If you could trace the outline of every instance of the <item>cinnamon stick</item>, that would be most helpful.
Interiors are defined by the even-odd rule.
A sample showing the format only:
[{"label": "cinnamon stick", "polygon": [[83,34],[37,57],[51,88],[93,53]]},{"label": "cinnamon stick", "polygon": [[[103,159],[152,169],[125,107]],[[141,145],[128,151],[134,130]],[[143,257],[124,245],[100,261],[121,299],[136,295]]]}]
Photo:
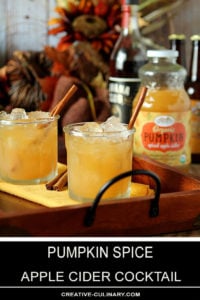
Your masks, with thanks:
[{"label": "cinnamon stick", "polygon": [[67,171],[66,170],[62,172],[55,177],[53,179],[46,183],[46,185],[45,185],[47,190],[53,190],[54,188],[53,189],[54,186],[59,180]]},{"label": "cinnamon stick", "polygon": [[77,90],[78,89],[76,85],[74,84],[73,84],[70,89],[69,89],[65,95],[55,106],[51,111],[50,114],[51,116],[55,116],[55,115],[59,114],[66,104]]},{"label": "cinnamon stick", "polygon": [[62,175],[53,186],[53,190],[60,191],[62,190],[67,183],[68,182],[67,171],[62,174]]},{"label": "cinnamon stick", "polygon": [[[69,89],[65,95],[55,106],[51,111],[50,114],[51,117],[53,117],[59,114],[66,104],[70,99],[75,92],[77,91],[78,87],[74,84],[73,84],[70,89]],[[36,126],[40,129],[42,129],[48,126],[48,123],[41,123]]]},{"label": "cinnamon stick", "polygon": [[134,110],[132,115],[128,124],[128,129],[132,129],[134,126],[135,121],[142,105],[144,101],[147,91],[147,87],[143,86],[145,87],[142,87],[140,92],[139,99]]}]

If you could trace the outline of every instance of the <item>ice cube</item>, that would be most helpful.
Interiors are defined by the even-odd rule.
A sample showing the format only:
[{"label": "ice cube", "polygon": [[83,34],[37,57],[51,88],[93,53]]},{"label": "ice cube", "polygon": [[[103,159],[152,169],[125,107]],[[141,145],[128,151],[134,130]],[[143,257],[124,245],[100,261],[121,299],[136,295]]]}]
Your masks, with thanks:
[{"label": "ice cube", "polygon": [[81,131],[86,132],[103,132],[101,125],[95,122],[87,122],[81,127]]},{"label": "ice cube", "polygon": [[25,110],[22,108],[16,108],[12,109],[12,110],[10,114],[10,120],[16,120],[27,119],[28,117]]},{"label": "ice cube", "polygon": [[31,111],[33,112],[29,112],[28,115],[29,118],[32,119],[36,120],[49,118],[50,117],[50,113],[49,112],[41,111]]},{"label": "ice cube", "polygon": [[109,117],[106,121],[101,124],[101,126],[104,132],[118,132],[125,131],[126,129],[126,127],[121,123],[120,122],[115,116],[110,116],[112,117]]},{"label": "ice cube", "polygon": [[0,120],[4,120],[8,119],[8,114],[4,111],[0,111]]}]

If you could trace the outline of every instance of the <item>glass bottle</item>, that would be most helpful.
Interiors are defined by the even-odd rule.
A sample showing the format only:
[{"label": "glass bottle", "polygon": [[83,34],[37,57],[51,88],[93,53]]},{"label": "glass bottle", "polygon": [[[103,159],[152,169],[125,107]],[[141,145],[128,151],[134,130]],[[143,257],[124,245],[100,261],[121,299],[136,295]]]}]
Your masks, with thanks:
[{"label": "glass bottle", "polygon": [[[147,52],[149,62],[139,69],[139,74],[141,81],[141,86],[146,86],[148,90],[142,106],[135,123],[134,150],[136,154],[144,154],[160,162],[173,166],[187,168],[191,161],[190,137],[191,133],[190,121],[191,111],[190,100],[184,87],[184,83],[187,72],[182,66],[176,63],[178,51],[170,50],[153,50]],[[133,103],[136,104],[138,100],[138,93]]]},{"label": "glass bottle", "polygon": [[192,162],[195,163],[200,163],[200,35],[192,35],[191,38],[192,50],[191,54],[189,70],[188,79],[185,85],[186,90],[191,100],[192,111],[191,126],[191,140]]},{"label": "glass bottle", "polygon": [[172,34],[168,37],[169,39],[170,49],[175,50],[177,50],[179,54],[178,55],[177,59],[177,63],[181,65],[187,70],[186,55],[186,47],[185,43],[186,37],[184,34]]},{"label": "glass bottle", "polygon": [[109,99],[111,106],[111,114],[119,118],[120,121],[124,123],[128,123],[130,119],[132,108],[132,102],[139,88],[140,82],[139,78],[138,73],[139,68],[147,62],[146,51],[146,47],[144,42],[141,36],[138,21],[138,0],[123,0],[122,5],[122,28],[118,39],[115,45],[111,54],[110,61],[110,72],[108,81]]}]

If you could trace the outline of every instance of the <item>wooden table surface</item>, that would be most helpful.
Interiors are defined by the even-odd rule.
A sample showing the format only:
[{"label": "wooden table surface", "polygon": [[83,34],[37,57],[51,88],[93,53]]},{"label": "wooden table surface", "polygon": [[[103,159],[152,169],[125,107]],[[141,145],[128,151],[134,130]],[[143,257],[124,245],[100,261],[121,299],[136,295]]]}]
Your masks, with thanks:
[{"label": "wooden table surface", "polygon": [[189,168],[189,173],[193,175],[194,176],[200,177],[200,164],[191,164]]}]

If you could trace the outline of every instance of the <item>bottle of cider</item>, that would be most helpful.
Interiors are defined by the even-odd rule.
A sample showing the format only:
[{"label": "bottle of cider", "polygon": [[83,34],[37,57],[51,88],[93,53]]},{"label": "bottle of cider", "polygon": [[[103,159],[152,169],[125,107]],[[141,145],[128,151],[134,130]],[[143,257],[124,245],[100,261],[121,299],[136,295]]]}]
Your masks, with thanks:
[{"label": "bottle of cider", "polygon": [[[149,50],[147,54],[149,62],[139,69],[139,74],[141,81],[141,86],[146,86],[148,89],[142,106],[135,123],[134,146],[134,150],[136,154],[140,154],[148,156],[153,159],[168,165],[187,170],[191,160],[191,150],[190,146],[191,130],[191,110],[190,99],[184,87],[184,84],[187,73],[186,69],[182,66],[176,63],[178,51],[170,50]],[[136,106],[139,96],[139,91],[133,103]]]},{"label": "bottle of cider", "polygon": [[139,27],[138,12],[138,8],[139,0],[122,0],[122,28],[118,39],[111,54],[110,61],[110,71],[108,83],[109,97],[109,101],[111,105],[111,114],[119,118],[120,121],[124,123],[128,123],[131,115],[133,100],[138,90],[140,83],[138,72],[139,68],[147,62],[146,53],[147,49],[144,41],[142,38]]},{"label": "bottle of cider", "polygon": [[188,79],[185,85],[188,94],[191,100],[192,109],[191,126],[191,132],[192,130],[191,136],[191,140],[192,162],[195,163],[200,163],[200,35],[193,35],[191,37],[192,49],[189,70]]}]

